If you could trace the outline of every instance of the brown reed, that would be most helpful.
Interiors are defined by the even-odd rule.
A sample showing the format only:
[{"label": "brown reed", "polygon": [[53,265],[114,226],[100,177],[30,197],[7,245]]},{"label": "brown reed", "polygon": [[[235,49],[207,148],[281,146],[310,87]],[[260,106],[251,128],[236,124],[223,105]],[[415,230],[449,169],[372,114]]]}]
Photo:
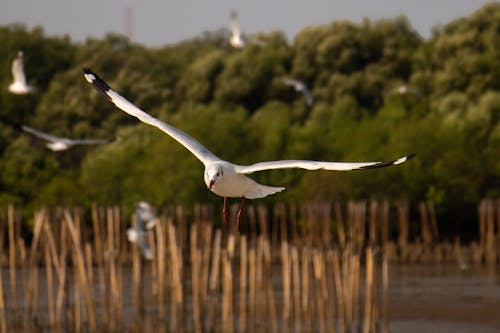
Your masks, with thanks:
[{"label": "brown reed", "polygon": [[[341,203],[318,203],[311,205],[276,205],[272,215],[266,206],[247,206],[247,212],[255,212],[239,235],[228,229],[217,229],[207,219],[203,206],[198,206],[196,215],[199,220],[190,221],[181,206],[174,206],[162,215],[150,240],[155,259],[150,262],[142,261],[136,246],[124,244],[126,225],[121,219],[125,215],[116,207],[105,208],[93,206],[90,222],[79,209],[40,210],[35,213],[33,235],[30,243],[25,243],[18,228],[19,214],[10,206],[4,231],[9,235],[4,265],[0,265],[0,330],[10,332],[35,331],[45,329],[51,331],[160,331],[211,331],[244,332],[268,331],[369,332],[388,331],[388,311],[389,265],[391,260],[440,263],[472,260],[492,264],[498,261],[498,201],[485,201],[478,209],[480,220],[480,241],[467,248],[458,240],[438,243],[437,222],[434,228],[432,205],[427,203],[421,204],[422,218],[426,218],[432,247],[426,247],[423,240],[409,241],[409,202],[400,202],[395,206],[394,225],[399,236],[397,244],[390,239],[391,221],[389,202],[370,202]],[[15,283],[5,290],[5,269],[9,270],[7,279]],[[294,219],[299,226],[289,224]],[[129,288],[132,301],[128,301]]]}]

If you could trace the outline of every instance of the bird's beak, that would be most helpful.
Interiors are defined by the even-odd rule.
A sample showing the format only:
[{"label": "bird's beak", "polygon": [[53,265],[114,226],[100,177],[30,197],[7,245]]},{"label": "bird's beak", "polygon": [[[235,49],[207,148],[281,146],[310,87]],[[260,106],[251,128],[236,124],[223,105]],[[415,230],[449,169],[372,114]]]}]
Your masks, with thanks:
[{"label": "bird's beak", "polygon": [[214,180],[210,180],[209,187],[209,189],[213,189],[212,188],[215,182]]}]

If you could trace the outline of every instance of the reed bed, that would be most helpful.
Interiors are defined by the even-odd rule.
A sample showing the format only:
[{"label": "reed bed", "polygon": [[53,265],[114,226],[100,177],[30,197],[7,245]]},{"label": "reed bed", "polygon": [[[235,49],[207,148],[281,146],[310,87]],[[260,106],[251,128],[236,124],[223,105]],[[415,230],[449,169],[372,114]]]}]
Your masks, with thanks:
[{"label": "reed bed", "polygon": [[[89,213],[77,208],[42,209],[33,214],[32,233],[28,243],[22,236],[20,211],[11,206],[0,212],[0,332],[114,332],[118,331],[145,332],[388,332],[388,272],[390,263],[419,263],[498,264],[500,245],[500,201],[486,200],[479,205],[479,241],[466,246],[456,239],[452,242],[439,242],[438,226],[432,204],[420,203],[418,209],[422,221],[420,235],[410,241],[409,203],[404,201],[390,205],[387,201],[379,202],[319,203],[295,205],[247,206],[239,234],[234,224],[222,225],[212,222],[220,220],[210,205],[196,205],[190,213],[179,206],[165,207],[161,212],[159,222],[149,236],[154,258],[150,261],[144,260],[136,246],[126,241],[126,231],[133,213],[117,207],[93,207]],[[234,218],[237,207],[233,206],[230,210]]]}]

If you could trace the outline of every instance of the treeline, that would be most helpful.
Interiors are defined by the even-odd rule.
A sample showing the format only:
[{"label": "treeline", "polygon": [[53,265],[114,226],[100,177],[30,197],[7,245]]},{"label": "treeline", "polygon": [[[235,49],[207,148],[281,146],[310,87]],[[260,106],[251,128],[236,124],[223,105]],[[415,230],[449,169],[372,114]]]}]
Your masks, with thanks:
[{"label": "treeline", "polygon": [[[90,39],[82,43],[74,43],[67,37],[47,37],[41,29],[28,30],[23,26],[0,27],[0,172],[0,204],[12,203],[25,206],[59,205],[126,204],[145,199],[156,205],[220,200],[206,190],[202,175],[203,167],[187,150],[165,135],[118,110],[90,87],[83,77],[81,67],[90,67],[122,94],[148,112],[189,133],[222,158],[241,164],[278,159],[306,159],[348,161],[388,160],[416,151],[417,157],[407,164],[392,168],[351,173],[295,170],[261,172],[252,176],[262,183],[288,187],[286,191],[266,200],[294,200],[393,199],[406,198],[433,202],[440,217],[450,221],[460,216],[475,216],[477,204],[482,198],[500,196],[500,4],[494,2],[469,16],[436,28],[429,40],[422,39],[405,18],[355,23],[344,21],[304,29],[290,42],[281,31],[261,33],[251,37],[260,41],[240,50],[231,49],[227,42],[228,31],[207,32],[197,38],[159,48],[151,48],[129,43],[123,36],[109,35],[102,40]],[[17,129],[21,123],[62,137],[114,139],[110,144],[94,147],[77,147],[55,154],[43,147],[43,143]],[[37,93],[23,96],[12,95],[6,90],[11,80],[11,62],[18,50],[23,50],[28,83],[37,87]],[[309,87],[314,98],[313,106],[308,108],[301,94],[282,82],[285,77],[300,79]]]}]

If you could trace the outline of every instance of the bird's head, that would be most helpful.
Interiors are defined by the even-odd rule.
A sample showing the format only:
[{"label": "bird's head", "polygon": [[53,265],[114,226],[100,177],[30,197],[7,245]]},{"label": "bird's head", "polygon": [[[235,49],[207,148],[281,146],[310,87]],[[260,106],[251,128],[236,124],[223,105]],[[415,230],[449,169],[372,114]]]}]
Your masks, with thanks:
[{"label": "bird's head", "polygon": [[214,164],[209,166],[205,169],[204,179],[208,189],[212,190],[212,189],[215,184],[223,175],[223,170],[222,166]]}]

